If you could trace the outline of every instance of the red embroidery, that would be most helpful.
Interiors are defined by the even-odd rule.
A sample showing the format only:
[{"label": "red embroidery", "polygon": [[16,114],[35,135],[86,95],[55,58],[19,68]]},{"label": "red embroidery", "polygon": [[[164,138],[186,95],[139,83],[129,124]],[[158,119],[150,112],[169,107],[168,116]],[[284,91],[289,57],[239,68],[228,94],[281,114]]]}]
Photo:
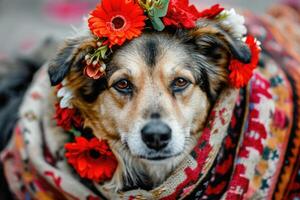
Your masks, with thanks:
[{"label": "red embroidery", "polygon": [[200,173],[207,158],[209,153],[212,149],[211,145],[207,142],[209,142],[210,135],[211,133],[210,129],[206,128],[205,129],[194,150],[197,156],[195,159],[198,164],[196,168],[192,169],[189,167],[184,170],[187,177],[185,180],[176,187],[175,192],[170,195],[166,197],[162,198],[162,200],[171,200],[176,199],[178,195],[183,189],[185,187],[190,183],[196,182],[198,180],[199,176]]},{"label": "red embroidery", "polygon": [[221,183],[214,187],[211,185],[209,185],[206,191],[207,196],[208,195],[212,195],[219,194],[219,192],[223,190],[226,186],[227,182],[226,181],[222,181]]},{"label": "red embroidery", "polygon": [[57,187],[61,188],[60,183],[61,185],[61,177],[58,176],[56,177],[53,172],[49,171],[46,171],[44,172],[45,176],[48,176],[52,178],[54,182]]},{"label": "red embroidery", "polygon": [[216,167],[216,173],[223,174],[224,174],[232,167],[233,159],[232,155],[231,154],[227,160],[226,160],[220,165]]}]

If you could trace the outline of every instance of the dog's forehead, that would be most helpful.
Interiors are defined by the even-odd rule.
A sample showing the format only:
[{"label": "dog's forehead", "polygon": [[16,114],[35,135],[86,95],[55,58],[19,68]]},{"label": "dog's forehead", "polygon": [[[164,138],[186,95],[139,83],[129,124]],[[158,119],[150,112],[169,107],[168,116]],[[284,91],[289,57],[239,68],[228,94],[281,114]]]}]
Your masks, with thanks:
[{"label": "dog's forehead", "polygon": [[112,59],[112,63],[118,66],[118,69],[126,69],[134,74],[147,70],[148,71],[152,71],[158,68],[162,69],[164,73],[172,73],[176,67],[177,68],[186,66],[190,59],[188,55],[188,51],[184,45],[178,40],[176,38],[161,34],[146,34],[132,41],[117,51]]}]

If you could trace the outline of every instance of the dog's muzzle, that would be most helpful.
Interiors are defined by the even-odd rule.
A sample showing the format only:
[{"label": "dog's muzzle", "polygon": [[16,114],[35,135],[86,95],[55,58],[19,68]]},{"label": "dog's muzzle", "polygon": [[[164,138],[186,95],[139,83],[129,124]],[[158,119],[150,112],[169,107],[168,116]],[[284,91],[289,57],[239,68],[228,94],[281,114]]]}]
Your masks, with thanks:
[{"label": "dog's muzzle", "polygon": [[171,139],[172,135],[172,131],[170,127],[168,125],[157,119],[155,119],[145,125],[141,131],[143,143],[144,142],[147,146],[149,148],[157,151],[161,150],[166,147],[169,143]]}]

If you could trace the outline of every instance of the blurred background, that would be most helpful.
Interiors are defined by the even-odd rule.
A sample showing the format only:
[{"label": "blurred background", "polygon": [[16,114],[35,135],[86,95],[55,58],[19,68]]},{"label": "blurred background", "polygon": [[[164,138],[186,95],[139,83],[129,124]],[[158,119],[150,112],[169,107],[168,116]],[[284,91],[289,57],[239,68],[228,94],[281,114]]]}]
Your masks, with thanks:
[{"label": "blurred background", "polygon": [[[74,27],[79,27],[83,20],[83,16],[87,15],[91,9],[95,7],[99,0],[0,0],[0,58],[9,57],[13,54],[20,53],[25,53],[29,51],[45,38],[51,37],[53,38],[60,39],[72,34]],[[190,2],[196,4],[199,8],[216,3],[221,3],[227,5],[231,5],[252,10],[254,12],[261,14],[269,7],[277,2],[277,0],[225,0],[221,1],[211,0],[207,1],[201,0],[190,0]],[[205,1],[208,5],[203,5]]]}]

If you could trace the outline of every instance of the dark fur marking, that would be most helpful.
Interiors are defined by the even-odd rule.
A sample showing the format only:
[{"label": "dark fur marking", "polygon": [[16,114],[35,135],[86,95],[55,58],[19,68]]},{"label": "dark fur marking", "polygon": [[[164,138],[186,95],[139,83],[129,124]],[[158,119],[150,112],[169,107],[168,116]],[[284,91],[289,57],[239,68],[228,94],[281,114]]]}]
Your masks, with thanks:
[{"label": "dark fur marking", "polygon": [[231,53],[233,57],[240,61],[244,63],[250,63],[251,59],[251,52],[247,45],[243,42],[236,39],[235,39],[231,36],[224,30],[220,27],[215,24],[204,22],[202,26],[204,27],[202,28],[208,28],[212,31],[209,31],[205,36],[204,33],[206,32],[201,32],[201,27],[199,27],[199,34],[197,39],[197,34],[194,34],[195,39],[197,44],[201,46],[201,43],[205,43],[210,44],[208,43],[213,42],[222,47],[226,49]]},{"label": "dark fur marking", "polygon": [[252,58],[251,52],[248,46],[247,46],[243,43],[239,41],[235,41],[229,45],[231,51],[234,57],[241,61],[241,62],[246,63],[250,63],[251,61],[251,56]]},{"label": "dark fur marking", "polygon": [[107,89],[107,79],[105,78],[101,78],[103,79],[95,80],[90,80],[92,81],[90,86],[87,87],[89,87],[87,91],[86,86],[81,87],[78,92],[79,92],[79,94],[85,102],[92,103],[97,100],[98,97],[101,93],[102,92]]},{"label": "dark fur marking", "polygon": [[210,45],[208,46],[203,47],[202,52],[205,55],[210,56],[208,57],[214,60],[217,60],[222,58],[222,54],[220,52],[220,48],[221,48],[219,44],[217,43],[212,39]]},{"label": "dark fur marking", "polygon": [[106,76],[108,80],[110,76],[111,77],[113,73],[114,73],[118,70],[121,69],[121,68],[117,66],[112,63],[108,63],[107,65]]},{"label": "dark fur marking", "polygon": [[213,99],[210,89],[210,82],[208,76],[208,75],[205,69],[201,67],[200,69],[201,73],[201,82],[199,84],[200,88],[207,94],[207,99],[208,97],[209,101],[213,101]]},{"label": "dark fur marking", "polygon": [[156,61],[158,53],[158,45],[156,40],[152,40],[152,39],[148,41],[147,41],[145,45],[143,45],[143,51],[146,64],[152,67],[156,64]]},{"label": "dark fur marking", "polygon": [[[209,72],[205,69],[209,68],[207,69],[214,67],[214,66],[209,65],[205,59],[204,58],[204,57],[199,56],[199,47],[194,43],[187,45],[186,44],[186,48],[189,52],[188,53],[194,61],[195,62],[195,66],[190,66],[188,63],[186,66],[187,69],[191,70],[194,77],[196,81],[196,84],[205,92],[207,97],[209,100],[209,101],[213,102],[214,99],[212,93],[210,85],[210,80],[208,74],[208,73],[214,73],[211,69],[210,72]],[[206,49],[209,51],[215,51],[215,48],[213,48],[213,50]],[[204,56],[208,59],[210,59],[209,56]]]},{"label": "dark fur marking", "polygon": [[64,78],[70,70],[72,62],[73,62],[73,58],[69,58],[71,57],[74,49],[74,45],[69,45],[63,49],[50,64],[49,67],[48,72],[52,86],[59,84]]}]

